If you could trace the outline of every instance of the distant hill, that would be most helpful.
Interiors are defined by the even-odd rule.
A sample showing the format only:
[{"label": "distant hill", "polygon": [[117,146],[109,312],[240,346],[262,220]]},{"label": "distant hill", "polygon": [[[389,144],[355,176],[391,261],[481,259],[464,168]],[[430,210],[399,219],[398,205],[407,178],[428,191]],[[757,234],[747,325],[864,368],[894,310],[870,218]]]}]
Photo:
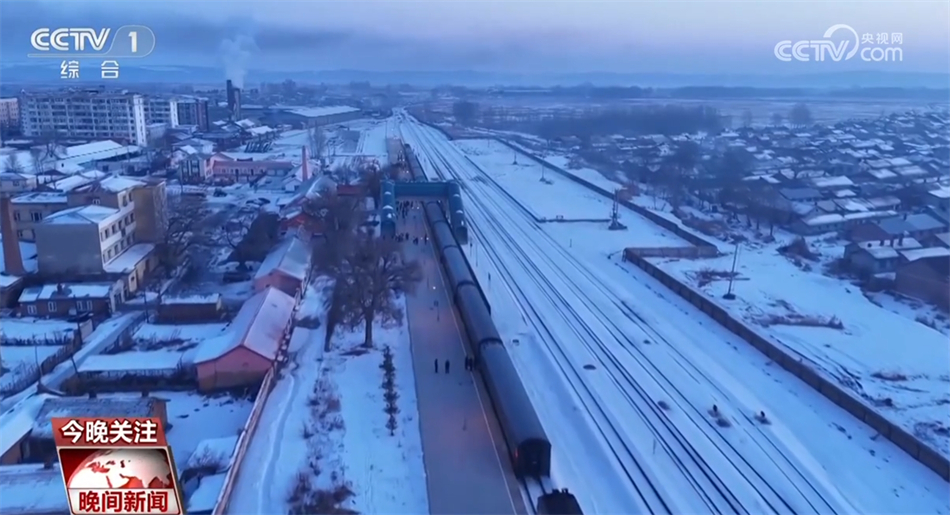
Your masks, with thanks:
[{"label": "distant hill", "polygon": [[[689,86],[709,86],[771,88],[812,88],[821,89],[858,87],[871,88],[946,88],[950,81],[950,74],[931,73],[849,72],[791,75],[716,74],[620,73],[594,72],[554,74],[522,74],[486,72],[465,70],[453,71],[404,71],[386,72],[355,70],[293,71],[289,72],[252,70],[247,73],[246,80],[251,83],[278,82],[288,79],[305,83],[332,83],[369,82],[375,84],[406,84],[429,87],[448,84],[475,87],[503,85],[510,86],[570,86],[584,84],[599,86],[635,86],[659,88],[671,88]],[[173,83],[218,84],[225,79],[224,72],[218,68],[194,66],[122,65],[119,81],[126,83]],[[58,61],[37,63],[0,65],[0,75],[6,85],[47,83],[62,86]],[[79,82],[88,83],[103,82],[93,67],[89,72],[81,72]]]}]

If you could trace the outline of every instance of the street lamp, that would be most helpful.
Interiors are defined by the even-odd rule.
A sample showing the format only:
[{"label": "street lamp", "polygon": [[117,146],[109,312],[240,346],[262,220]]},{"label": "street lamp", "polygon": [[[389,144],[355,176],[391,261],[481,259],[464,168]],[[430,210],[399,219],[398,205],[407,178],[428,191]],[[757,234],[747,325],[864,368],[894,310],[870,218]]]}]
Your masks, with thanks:
[{"label": "street lamp", "polygon": [[724,299],[729,300],[733,300],[737,297],[733,292],[733,288],[734,280],[736,273],[737,262],[740,249],[738,241],[735,247],[734,254],[727,292],[723,296]]}]

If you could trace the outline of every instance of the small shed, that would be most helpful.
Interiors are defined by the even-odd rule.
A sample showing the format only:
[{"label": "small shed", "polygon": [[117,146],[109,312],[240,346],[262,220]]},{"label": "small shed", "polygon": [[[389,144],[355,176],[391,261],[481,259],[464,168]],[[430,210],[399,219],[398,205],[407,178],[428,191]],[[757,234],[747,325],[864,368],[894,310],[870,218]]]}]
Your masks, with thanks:
[{"label": "small shed", "polygon": [[263,379],[276,360],[281,344],[290,328],[296,302],[295,298],[273,287],[268,287],[245,302],[225,332],[218,336],[202,342],[196,350],[193,360],[195,364],[200,391],[206,391],[251,385]]},{"label": "small shed", "polygon": [[309,276],[312,252],[311,247],[306,239],[307,233],[298,228],[293,235],[289,234],[283,242],[265,258],[254,277],[254,290],[259,293],[269,287],[274,287],[291,296],[296,296],[298,291],[303,289]]},{"label": "small shed", "polygon": [[162,323],[171,323],[175,324],[190,323],[200,323],[220,320],[224,311],[223,295],[215,293],[211,294],[178,296],[162,296],[157,309],[157,322]]}]

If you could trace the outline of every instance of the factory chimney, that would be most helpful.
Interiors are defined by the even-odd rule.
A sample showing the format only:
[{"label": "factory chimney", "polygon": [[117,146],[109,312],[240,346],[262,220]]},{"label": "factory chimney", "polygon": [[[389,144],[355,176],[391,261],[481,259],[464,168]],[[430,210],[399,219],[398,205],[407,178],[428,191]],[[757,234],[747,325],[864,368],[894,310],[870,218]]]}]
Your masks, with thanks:
[{"label": "factory chimney", "polygon": [[19,242],[13,224],[13,212],[12,203],[10,197],[6,195],[0,195],[0,235],[2,235],[2,248],[6,272],[10,276],[22,276],[26,274],[21,253]]},{"label": "factory chimney", "polygon": [[302,161],[301,182],[307,182],[310,178],[310,172],[309,153],[308,148],[305,144],[302,148]]}]

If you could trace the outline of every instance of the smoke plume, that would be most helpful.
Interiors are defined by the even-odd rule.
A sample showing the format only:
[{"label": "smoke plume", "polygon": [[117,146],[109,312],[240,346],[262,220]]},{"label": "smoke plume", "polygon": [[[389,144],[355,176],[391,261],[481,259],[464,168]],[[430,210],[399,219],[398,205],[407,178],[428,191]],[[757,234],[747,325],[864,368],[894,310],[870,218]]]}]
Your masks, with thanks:
[{"label": "smoke plume", "polygon": [[255,41],[252,37],[245,35],[239,35],[232,38],[226,39],[220,43],[224,64],[226,78],[232,81],[235,87],[240,88],[244,88],[245,78],[248,70],[248,66],[252,56],[258,49]]}]

